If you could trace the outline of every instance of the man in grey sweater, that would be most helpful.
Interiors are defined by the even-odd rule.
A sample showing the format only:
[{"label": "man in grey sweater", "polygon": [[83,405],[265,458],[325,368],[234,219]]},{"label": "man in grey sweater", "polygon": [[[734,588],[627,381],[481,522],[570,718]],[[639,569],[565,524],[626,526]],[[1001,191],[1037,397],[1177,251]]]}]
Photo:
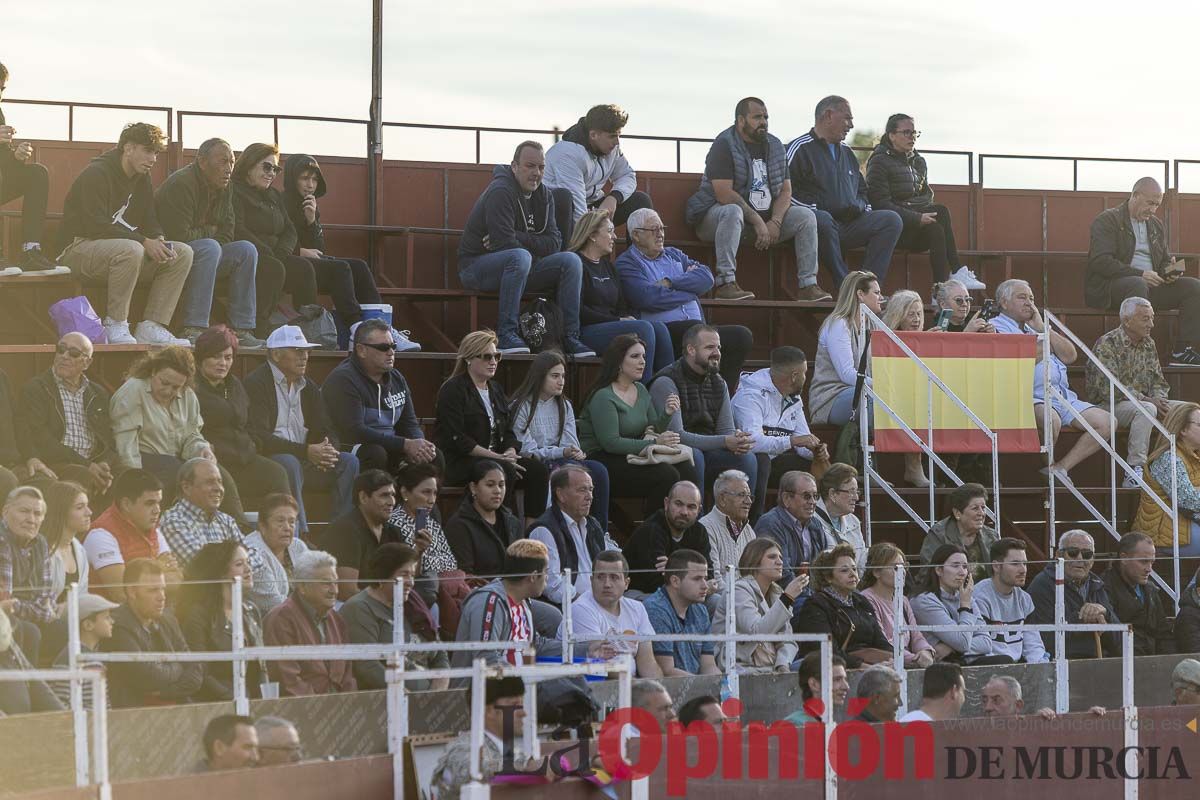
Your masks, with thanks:
[{"label": "man in grey sweater", "polygon": [[690,327],[683,336],[683,357],[657,373],[650,383],[651,398],[659,412],[665,411],[667,398],[672,395],[679,396],[679,409],[671,418],[668,429],[679,433],[681,443],[692,448],[696,471],[705,490],[720,472],[732,469],[748,474],[751,487],[756,487],[758,462],[752,452],[754,437],[735,428],[728,386],[719,373],[721,358],[721,340],[717,329],[706,324]]},{"label": "man in grey sweater", "polygon": [[[976,610],[984,622],[990,625],[1008,623],[1021,624],[1033,614],[1034,604],[1029,594],[1022,588],[1026,583],[1027,567],[1026,544],[1015,538],[1004,537],[998,540],[990,549],[993,576],[979,583],[973,592]],[[1049,656],[1037,631],[1021,631],[1000,629],[990,633],[994,653],[1008,655],[1016,662],[1035,663],[1049,661]]]}]

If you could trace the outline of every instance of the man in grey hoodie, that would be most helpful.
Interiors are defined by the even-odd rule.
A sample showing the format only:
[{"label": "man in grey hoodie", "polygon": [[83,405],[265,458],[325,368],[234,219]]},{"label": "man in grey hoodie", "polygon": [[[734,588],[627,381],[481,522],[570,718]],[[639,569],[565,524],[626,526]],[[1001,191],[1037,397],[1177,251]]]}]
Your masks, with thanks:
[{"label": "man in grey hoodie", "polygon": [[[529,539],[519,539],[506,549],[504,576],[476,589],[463,601],[456,642],[525,641],[532,643],[538,655],[557,656],[562,654],[562,641],[545,637],[539,633],[533,617],[532,600],[542,595],[546,587],[549,552],[543,543]],[[523,662],[520,650],[488,650],[478,651],[455,651],[451,658],[451,667],[457,668],[470,666],[476,658],[482,658],[489,663],[507,662],[515,665]]]},{"label": "man in grey hoodie", "polygon": [[516,147],[511,165],[496,165],[491,182],[470,211],[458,249],[458,273],[465,289],[500,293],[497,328],[499,350],[506,355],[530,352],[518,333],[519,304],[523,293],[546,293],[554,291],[564,322],[563,350],[568,356],[595,356],[579,339],[579,314],[582,284],[582,262],[575,252],[561,252],[563,241],[555,220],[554,196],[542,182],[546,162],[541,143],[527,140]]}]

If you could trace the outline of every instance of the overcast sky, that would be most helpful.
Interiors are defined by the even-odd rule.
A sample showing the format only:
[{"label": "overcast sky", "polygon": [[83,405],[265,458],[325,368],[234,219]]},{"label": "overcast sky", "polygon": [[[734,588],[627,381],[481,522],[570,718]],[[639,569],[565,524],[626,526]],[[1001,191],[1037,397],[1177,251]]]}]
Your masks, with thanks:
[{"label": "overcast sky", "polygon": [[[543,128],[569,125],[595,102],[617,102],[631,114],[626,133],[711,137],[729,124],[736,99],[753,93],[767,100],[773,132],[786,141],[810,128],[814,103],[834,92],[850,98],[858,127],[879,130],[889,114],[901,110],[917,118],[922,147],[980,152],[1149,158],[1200,158],[1200,145],[1190,133],[1200,127],[1191,37],[1200,19],[1195,3],[957,2],[818,4],[801,1],[621,0],[598,2],[511,0],[408,2],[385,0],[384,117],[393,121]],[[0,32],[0,60],[11,69],[8,97],[169,106],[177,109],[295,114],[365,118],[370,97],[370,0],[209,0],[184,3],[177,0],[45,0],[39,3],[6,3]],[[362,153],[366,134],[357,126],[282,124],[282,148],[351,155]],[[384,153],[391,158],[474,160],[471,135],[388,133]],[[1070,165],[988,163],[987,186],[1013,183],[1069,189]],[[271,136],[270,123],[192,118],[185,124],[185,144],[191,148],[207,135],[224,135],[236,146]],[[65,139],[65,113],[11,104],[5,113],[23,135]],[[146,112],[78,112],[77,137],[112,139],[122,123]],[[1153,166],[1080,167],[1081,188],[1117,188]],[[673,167],[673,148],[629,142],[625,150],[650,167]],[[934,180],[962,182],[964,159],[933,161]],[[505,160],[515,138],[485,136],[483,160]],[[1182,173],[1184,189],[1200,190],[1200,165]],[[701,165],[705,147],[685,149],[685,169]]]}]

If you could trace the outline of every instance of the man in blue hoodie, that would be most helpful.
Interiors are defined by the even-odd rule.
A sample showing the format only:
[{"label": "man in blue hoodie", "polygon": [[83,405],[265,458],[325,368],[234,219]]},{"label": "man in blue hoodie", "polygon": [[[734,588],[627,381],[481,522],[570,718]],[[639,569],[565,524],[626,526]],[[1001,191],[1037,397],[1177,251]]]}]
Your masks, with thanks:
[{"label": "man in blue hoodie", "polygon": [[444,471],[444,459],[432,442],[424,438],[406,378],[394,367],[396,346],[389,325],[381,319],[367,319],[354,330],[349,357],[330,373],[321,390],[336,437],[342,444],[352,446],[362,472],[372,469],[382,469],[394,475],[407,464],[434,462]]},{"label": "man in blue hoodie", "polygon": [[523,293],[547,293],[554,289],[565,327],[563,347],[565,354],[580,357],[596,355],[579,340],[579,314],[582,280],[582,265],[578,254],[560,251],[563,243],[556,224],[553,193],[542,183],[546,163],[542,144],[527,140],[517,146],[511,165],[495,166],[492,180],[471,210],[458,248],[459,276],[464,288],[474,291],[500,292],[497,331],[500,351],[505,354],[529,353],[529,349],[518,334],[519,305]]},{"label": "man in blue hoodie", "polygon": [[791,183],[793,205],[812,209],[816,216],[819,260],[832,272],[838,286],[848,273],[843,250],[865,245],[866,252],[861,269],[874,273],[882,283],[887,272],[894,249],[903,229],[903,222],[896,212],[889,210],[873,210],[867,200],[867,185],[854,152],[843,142],[853,126],[853,117],[848,101],[843,97],[832,95],[822,99],[816,106],[814,128],[789,143],[786,153]]}]

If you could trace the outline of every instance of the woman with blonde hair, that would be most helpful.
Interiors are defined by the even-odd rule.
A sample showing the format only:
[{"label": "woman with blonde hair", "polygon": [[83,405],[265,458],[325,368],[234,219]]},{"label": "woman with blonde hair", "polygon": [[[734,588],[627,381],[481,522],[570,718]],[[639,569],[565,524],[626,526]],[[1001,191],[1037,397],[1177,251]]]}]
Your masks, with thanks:
[{"label": "woman with blonde hair", "polygon": [[581,339],[590,348],[601,354],[614,337],[623,334],[634,334],[645,343],[653,362],[641,381],[648,384],[651,377],[674,360],[670,333],[664,323],[637,319],[624,298],[618,273],[611,260],[615,242],[614,224],[607,209],[594,209],[587,212],[577,221],[567,250],[578,253],[582,261],[583,273],[580,309]]},{"label": "woman with blonde hair", "polygon": [[[1174,404],[1164,419],[1163,426],[1176,437],[1176,455],[1172,457],[1168,441],[1160,433],[1156,433],[1155,443],[1147,458],[1148,470],[1143,478],[1153,493],[1170,508],[1171,502],[1171,474],[1175,474],[1178,509],[1179,556],[1186,558],[1200,557],[1200,525],[1195,521],[1200,515],[1200,405],[1190,402]],[[1131,529],[1148,534],[1162,552],[1173,554],[1173,527],[1171,517],[1143,490],[1136,516]]]},{"label": "woman with blonde hair", "polygon": [[460,343],[452,376],[440,388],[436,403],[434,441],[446,460],[446,485],[464,486],[470,478],[473,463],[481,459],[489,459],[503,466],[508,486],[524,490],[525,515],[530,522],[544,511],[547,505],[549,475],[545,466],[535,458],[519,454],[519,443],[511,428],[510,404],[503,387],[495,378],[502,355],[495,332],[486,329],[467,334]]},{"label": "woman with blonde hair", "polygon": [[810,387],[809,406],[812,425],[844,425],[851,419],[858,367],[865,342],[860,341],[860,304],[864,304],[878,316],[882,311],[882,296],[878,279],[872,272],[853,271],[843,280],[835,307],[820,328],[815,365]]},{"label": "woman with blonde hair", "polygon": [[[202,434],[202,417],[198,398],[192,387],[196,373],[196,365],[191,349],[172,346],[147,354],[134,364],[126,381],[112,396],[110,414],[118,457],[123,468],[142,468],[155,475],[163,485],[163,505],[164,511],[174,498],[177,487],[176,474],[184,462],[199,456],[217,464],[217,458],[211,445]],[[235,482],[226,469],[220,467],[225,493],[221,508],[243,522],[242,506]]]},{"label": "woman with blonde hair", "polygon": [[[909,290],[902,290],[893,294],[888,302],[882,318],[883,322],[893,331],[921,331],[924,326],[924,305],[922,299],[916,292]],[[904,457],[904,480],[916,488],[928,488],[929,481],[923,470],[922,453],[906,453]]]}]

